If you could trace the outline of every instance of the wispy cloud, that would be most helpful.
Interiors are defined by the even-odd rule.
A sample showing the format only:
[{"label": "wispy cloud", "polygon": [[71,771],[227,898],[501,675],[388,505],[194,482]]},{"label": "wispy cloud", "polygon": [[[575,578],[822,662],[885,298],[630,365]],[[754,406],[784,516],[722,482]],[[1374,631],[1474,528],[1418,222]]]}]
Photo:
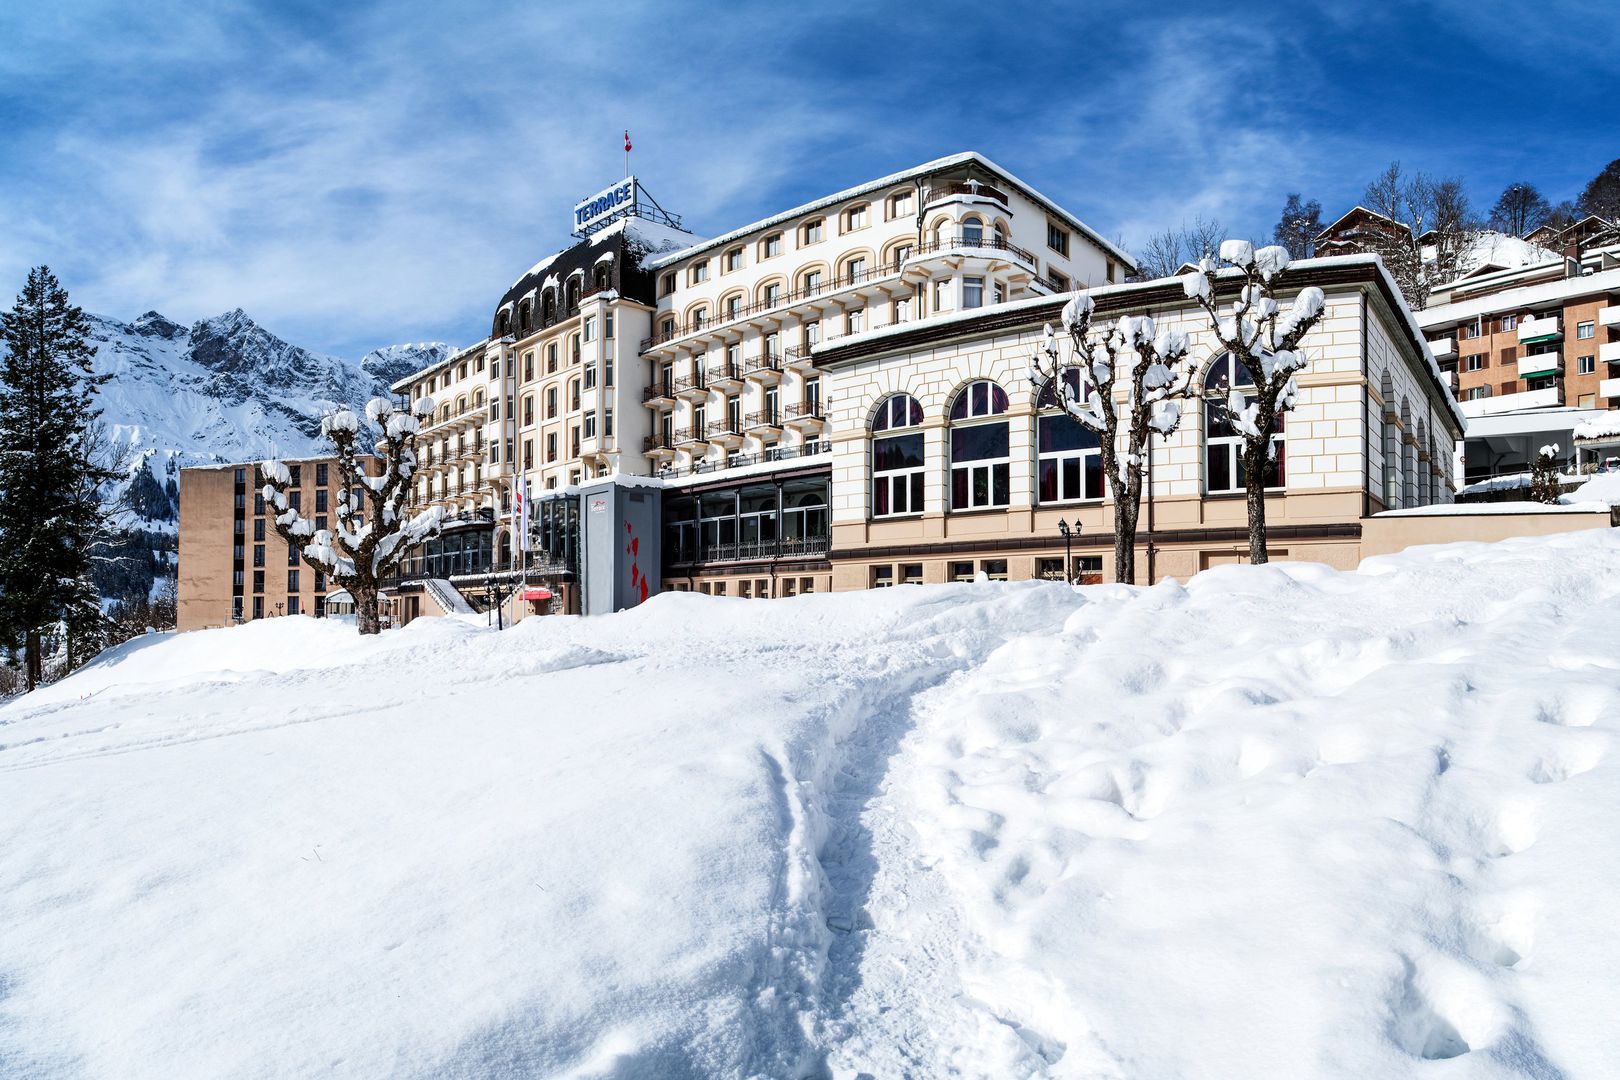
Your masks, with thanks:
[{"label": "wispy cloud", "polygon": [[[185,320],[240,305],[291,339],[351,356],[383,342],[438,337],[462,343],[483,332],[495,297],[528,264],[566,242],[569,207],[622,169],[620,131],[634,132],[636,172],[699,232],[720,230],[875,174],[969,146],[990,153],[1127,245],[1193,216],[1217,217],[1240,234],[1265,235],[1287,190],[1344,202],[1391,156],[1488,185],[1523,175],[1551,186],[1575,184],[1608,160],[1587,117],[1547,115],[1554,91],[1537,95],[1535,137],[1562,145],[1562,172],[1514,157],[1512,133],[1530,111],[1512,94],[1475,81],[1467,110],[1445,111],[1458,92],[1428,72],[1447,69],[1432,33],[1449,12],[1439,5],[1365,11],[1366,5],[1141,8],[1114,2],[1051,11],[946,3],[917,11],[850,2],[830,5],[447,4],[15,5],[0,15],[0,288],[35,262],[50,261],[89,308],[127,317],[152,306]],[[1613,76],[1539,71],[1544,80],[1581,82],[1580,95],[1614,90]],[[1533,59],[1492,54],[1502,71]]]}]

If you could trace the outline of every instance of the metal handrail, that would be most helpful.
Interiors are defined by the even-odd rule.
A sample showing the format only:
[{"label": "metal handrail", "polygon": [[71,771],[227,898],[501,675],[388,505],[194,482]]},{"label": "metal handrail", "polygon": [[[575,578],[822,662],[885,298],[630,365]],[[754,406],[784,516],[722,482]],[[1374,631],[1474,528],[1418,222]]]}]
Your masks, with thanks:
[{"label": "metal handrail", "polygon": [[789,418],[822,418],[824,414],[822,404],[818,401],[806,401],[808,402],[789,404],[785,410],[785,415]]},{"label": "metal handrail", "polygon": [[962,181],[928,189],[928,199],[925,205],[929,205],[938,200],[961,195],[983,196],[1008,205],[1009,201],[1008,195],[999,189],[987,184],[981,183],[971,185]]},{"label": "metal handrail", "polygon": [[744,428],[772,427],[779,426],[778,412],[771,410],[764,410],[751,413],[744,417]]}]

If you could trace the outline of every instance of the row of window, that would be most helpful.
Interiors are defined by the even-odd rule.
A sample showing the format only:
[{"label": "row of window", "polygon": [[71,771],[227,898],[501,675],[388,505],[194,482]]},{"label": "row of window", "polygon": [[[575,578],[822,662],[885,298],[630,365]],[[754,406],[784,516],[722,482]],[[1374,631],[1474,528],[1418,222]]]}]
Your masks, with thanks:
[{"label": "row of window", "polygon": [[[956,511],[1001,508],[1010,505],[1011,472],[1010,421],[997,419],[1009,410],[1007,392],[992,380],[978,380],[961,389],[948,409],[948,508]],[[909,394],[894,394],[878,403],[871,427],[871,516],[896,517],[923,513],[926,462],[922,406]],[[1056,392],[1050,383],[1042,388],[1035,405],[1046,414],[1036,416],[1035,491],[1038,504],[1099,500],[1106,496],[1099,437],[1059,410]],[[1206,402],[1204,442],[1204,485],[1209,494],[1245,491],[1246,475],[1242,460],[1242,437],[1227,421],[1222,388]],[[1280,417],[1265,481],[1269,489],[1286,485],[1286,450]],[[1228,387],[1235,366],[1215,363],[1211,389]],[[1072,394],[1082,395],[1078,372],[1066,372]]]},{"label": "row of window", "polygon": [[[303,613],[301,597],[289,594],[284,601],[276,604],[277,614],[298,615]],[[262,619],[266,617],[264,596],[256,595],[251,598],[252,619]],[[244,597],[239,595],[232,598],[232,618],[240,622],[244,617],[245,606]],[[317,618],[326,617],[326,595],[316,595],[313,600],[312,613]]]},{"label": "row of window", "polygon": [[[1067,581],[1073,584],[1101,584],[1103,580],[1102,556],[1073,556],[1066,574],[1063,557],[1039,557],[1035,562],[1035,577],[1040,580]],[[922,563],[874,564],[869,571],[869,585],[873,588],[924,583],[924,567]],[[983,573],[988,580],[1008,581],[1008,561],[1004,559],[982,559],[976,563],[967,560],[953,561],[948,564],[947,577],[951,582],[969,582],[977,579],[978,574]]]},{"label": "row of window", "polygon": [[[1465,339],[1474,339],[1482,337],[1489,333],[1499,333],[1517,330],[1521,321],[1517,314],[1503,314],[1493,321],[1479,316],[1471,323],[1464,324],[1461,329],[1461,337]],[[1591,340],[1595,338],[1595,321],[1583,321],[1576,324],[1576,340]],[[1539,317],[1551,322],[1556,329],[1561,325],[1561,317],[1555,313]],[[1527,321],[1539,318],[1533,314],[1527,316]]]},{"label": "row of window", "polygon": [[[1490,366],[1487,353],[1475,353],[1460,358],[1464,371],[1471,372],[1481,371]],[[1579,375],[1589,375],[1596,373],[1596,355],[1582,355],[1576,357],[1575,373]],[[1515,350],[1504,350],[1503,366],[1516,366],[1520,358]],[[1526,352],[1525,358],[1538,355],[1557,355],[1560,350],[1554,349],[1531,350]]]}]

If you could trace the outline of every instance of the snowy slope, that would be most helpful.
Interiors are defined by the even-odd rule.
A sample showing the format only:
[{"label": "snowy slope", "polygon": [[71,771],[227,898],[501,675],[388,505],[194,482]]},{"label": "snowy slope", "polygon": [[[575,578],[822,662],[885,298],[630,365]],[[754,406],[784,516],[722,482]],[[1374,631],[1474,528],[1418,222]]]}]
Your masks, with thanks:
[{"label": "snowy slope", "polygon": [[91,314],[96,372],[113,377],[99,391],[103,417],[116,438],[132,443],[136,450],[181,457],[183,464],[220,460],[246,460],[270,454],[305,455],[316,452],[320,414],[336,403],[357,404],[387,388],[383,376],[420,359],[422,367],[443,357],[449,349],[441,344],[394,346],[368,354],[363,365],[310,352],[279,339],[238,309],[186,328],[150,311],[130,324]]},{"label": "snowy slope", "polygon": [[1610,1077],[1620,994],[1620,621],[1620,533],[1422,549],[1343,574],[1306,564],[1218,568],[1182,586],[955,585],[756,602],[671,594],[617,617],[531,620],[500,635],[473,620],[424,620],[369,641],[334,623],[292,618],[132,643],[0,712],[0,1074],[8,1077],[1128,1077],[1133,1078]]}]

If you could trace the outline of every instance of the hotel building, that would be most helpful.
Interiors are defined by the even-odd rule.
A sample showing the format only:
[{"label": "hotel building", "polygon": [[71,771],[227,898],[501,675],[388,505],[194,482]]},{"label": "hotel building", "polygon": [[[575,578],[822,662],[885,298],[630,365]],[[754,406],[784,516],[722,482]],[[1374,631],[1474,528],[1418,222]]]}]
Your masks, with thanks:
[{"label": "hotel building", "polygon": [[[491,603],[492,586],[524,582],[506,614],[612,611],[670,589],[752,598],[973,577],[1111,579],[1112,515],[1094,439],[1052,408],[1052,388],[1029,384],[1030,356],[1073,290],[1089,289],[1101,321],[1141,314],[1188,332],[1215,382],[1241,372],[1216,351],[1206,319],[1172,279],[1128,284],[1132,259],[1015,176],[977,154],[959,154],[860,185],[706,241],[688,234],[631,179],[575,208],[580,242],[530,268],[498,300],[487,339],[394,385],[403,397],[432,396],[437,411],[420,436],[414,504],[447,510],[445,533],[416,551],[391,591],[399,619]],[[1387,274],[1372,256],[1302,261],[1287,272],[1288,289],[1323,288],[1326,314],[1303,343],[1313,362],[1300,376],[1300,401],[1280,432],[1268,512],[1274,554],[1352,567],[1367,549],[1378,512],[1451,501],[1462,418],[1449,386]],[[1178,577],[1246,557],[1245,506],[1234,435],[1214,407],[1187,402],[1179,431],[1154,445],[1137,580]],[[533,496],[529,553],[520,557],[513,542],[512,491],[525,480]]]}]

